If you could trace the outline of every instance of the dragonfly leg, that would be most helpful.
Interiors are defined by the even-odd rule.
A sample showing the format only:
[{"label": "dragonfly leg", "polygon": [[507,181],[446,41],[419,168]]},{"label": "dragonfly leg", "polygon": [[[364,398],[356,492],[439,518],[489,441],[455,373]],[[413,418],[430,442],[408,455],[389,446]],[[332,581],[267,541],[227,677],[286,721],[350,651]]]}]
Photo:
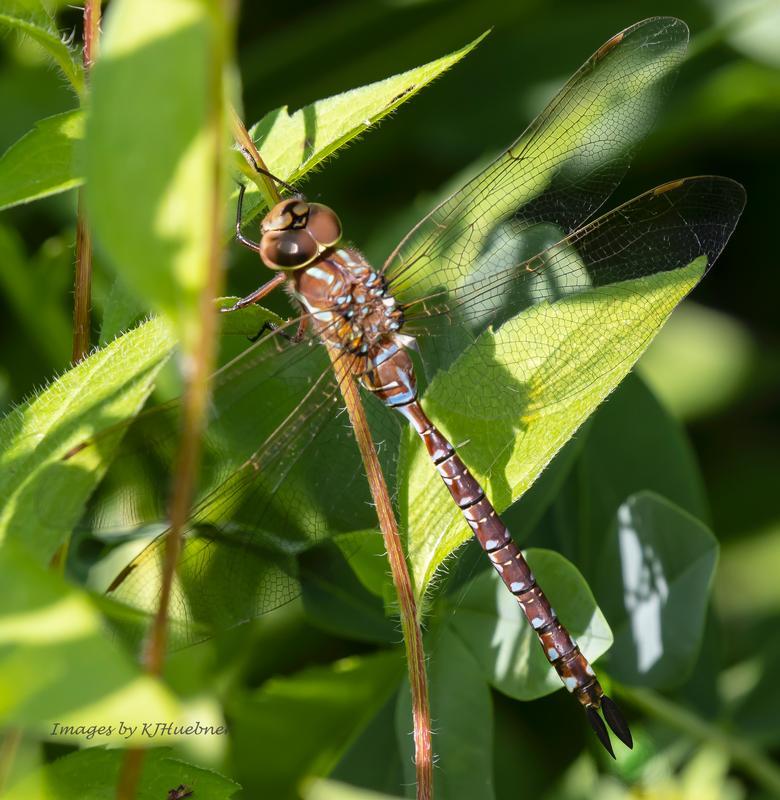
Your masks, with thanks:
[{"label": "dragonfly leg", "polygon": [[266,332],[272,332],[277,331],[282,338],[293,344],[297,344],[301,342],[309,325],[309,317],[304,317],[300,319],[295,335],[291,335],[284,330],[280,330],[278,325],[268,321],[263,324],[258,333],[251,337],[248,337],[251,342],[255,342]]},{"label": "dragonfly leg", "polygon": [[241,230],[242,213],[243,201],[246,188],[245,184],[240,183],[239,193],[237,201],[235,231],[236,229],[236,239],[238,242],[259,254],[260,252],[260,247],[259,243],[253,241],[244,236]]},{"label": "dragonfly leg", "polygon": [[246,160],[252,167],[255,171],[272,179],[274,182],[290,191],[295,196],[300,196],[300,194],[295,188],[295,187],[279,178],[275,175],[259,165],[250,150],[242,146],[238,146],[240,151]]},{"label": "dragonfly leg", "polygon": [[296,332],[292,339],[293,343],[298,343],[302,341],[309,326],[310,322],[310,316],[305,316],[300,319]]},{"label": "dragonfly leg", "polygon": [[229,313],[246,307],[256,303],[286,281],[288,277],[283,273],[278,271],[273,278],[245,297],[241,298],[232,306],[220,309],[220,313]]},{"label": "dragonfly leg", "polygon": [[255,335],[248,337],[249,341],[254,343],[262,337],[264,333],[279,331],[279,335],[285,338],[289,341],[293,338],[283,330],[279,330],[279,326],[277,324],[266,321]]}]

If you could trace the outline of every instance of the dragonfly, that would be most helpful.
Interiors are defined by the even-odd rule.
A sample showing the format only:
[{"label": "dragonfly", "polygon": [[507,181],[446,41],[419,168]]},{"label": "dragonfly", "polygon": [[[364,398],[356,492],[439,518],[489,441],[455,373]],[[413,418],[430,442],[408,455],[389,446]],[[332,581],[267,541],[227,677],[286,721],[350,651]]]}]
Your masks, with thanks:
[{"label": "dragonfly", "polygon": [[[285,196],[262,218],[257,241],[244,233],[242,184],[237,201],[236,240],[259,255],[273,277],[223,311],[229,314],[256,305],[272,292],[284,287],[297,313],[264,329],[253,344],[215,373],[202,497],[193,508],[171,603],[171,626],[186,638],[198,623],[213,628],[237,624],[287,602],[299,592],[294,560],[315,541],[375,527],[353,441],[338,413],[339,385],[327,352],[342,360],[341,380],[356,380],[362,386],[374,437],[383,441],[383,466],[392,474],[401,423],[411,425],[476,541],[525,616],[551,666],[580,705],[603,747],[614,757],[609,730],[630,748],[633,742],[628,723],[551,604],[505,524],[457,450],[427,415],[416,362],[427,380],[469,351],[479,357],[472,398],[453,398],[453,403],[476,402],[507,380],[484,334],[503,330],[503,362],[525,363],[533,356],[522,326],[509,325],[530,309],[544,310],[606,287],[621,290],[620,313],[661,323],[673,309],[666,303],[649,304],[640,279],[684,269],[695,262],[711,268],[733,232],[745,203],[744,189],[733,180],[713,175],[669,181],[599,216],[668,95],[688,44],[688,28],[674,17],[645,19],[612,37],[588,59],[516,141],[415,225],[381,265],[373,265],[345,239],[335,210],[306,198],[247,156],[257,171],[273,178]],[[101,490],[92,523],[145,519],[164,507],[163,455],[171,440],[155,428],[172,406],[143,413],[136,422],[146,499],[128,499],[121,488],[122,470],[135,456],[118,459],[119,477]],[[518,418],[575,398],[615,366],[597,355],[582,361],[570,339],[551,330],[558,369],[542,373],[532,391],[513,394]],[[147,613],[155,608],[166,530],[162,522],[157,536],[115,574],[106,591],[117,600]],[[570,304],[569,313],[587,327],[587,305]],[[627,345],[622,360],[636,359],[640,345]],[[597,345],[602,334],[597,326],[589,333]],[[122,445],[133,454],[132,433]]]}]

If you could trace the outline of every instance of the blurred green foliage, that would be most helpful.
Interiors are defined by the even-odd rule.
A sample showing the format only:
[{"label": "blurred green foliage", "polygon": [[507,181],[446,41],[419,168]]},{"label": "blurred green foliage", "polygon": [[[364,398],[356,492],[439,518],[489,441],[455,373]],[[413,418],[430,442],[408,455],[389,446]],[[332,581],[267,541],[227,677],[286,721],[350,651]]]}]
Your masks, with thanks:
[{"label": "blurred green foliage", "polygon": [[[308,196],[337,208],[349,238],[379,262],[445,185],[510,142],[584,59],[613,33],[645,16],[672,12],[690,24],[693,39],[674,94],[613,200],[618,202],[666,180],[699,173],[726,174],[747,186],[748,207],[720,262],[650,348],[637,369],[646,383],[632,377],[601,407],[506,518],[524,544],[557,549],[563,556],[535,551],[569,576],[586,618],[592,590],[617,642],[599,663],[615,681],[614,693],[630,711],[638,746],[611,764],[597,751],[575,705],[561,691],[532,703],[518,703],[498,649],[473,649],[491,628],[479,628],[491,589],[470,546],[463,548],[432,599],[429,637],[439,798],[491,799],[528,795],[552,798],[763,798],[778,790],[771,755],[780,752],[780,695],[774,678],[779,650],[780,593],[775,575],[780,549],[780,426],[776,248],[771,243],[780,173],[780,11],[776,2],[688,0],[666,5],[648,2],[347,2],[324,0],[271,11],[243,4],[237,50],[245,119],[251,122],[284,105],[291,110],[401,72],[458,49],[491,26],[492,34],[458,66],[304,183]],[[366,553],[358,581],[336,549],[308,555],[301,565],[304,600],[170,656],[164,686],[138,677],[125,652],[101,640],[95,608],[58,578],[43,582],[21,554],[5,552],[0,629],[0,705],[6,725],[0,767],[19,798],[85,796],[77,778],[90,769],[98,794],[115,783],[117,754],[90,753],[18,732],[35,716],[35,703],[72,708],[74,694],[85,707],[112,689],[89,680],[90,668],[105,671],[107,681],[132,687],[139,716],[174,701],[202,711],[205,719],[227,718],[231,734],[180,746],[171,760],[163,750],[150,762],[149,798],[177,785],[204,781],[197,796],[229,797],[234,787],[210,767],[243,785],[243,797],[363,800],[401,794],[410,781],[409,722],[398,633],[383,612],[376,552]],[[68,367],[75,191],[6,209],[0,217],[0,300],[5,324],[0,332],[0,402],[8,410]],[[39,127],[40,139],[21,139],[42,121],[77,108],[77,94],[51,65],[46,49],[68,70],[69,54],[57,35],[36,41],[9,32],[0,53],[0,149],[41,147],[50,181],[29,191],[39,198],[72,184],[62,181],[78,120],[69,113]],[[672,576],[661,647],[660,673],[643,670],[628,633],[613,534],[622,523],[624,530],[647,531],[657,553],[679,565],[681,541],[689,544],[691,571]],[[116,333],[136,309],[117,313],[115,278],[98,250],[95,281],[96,324]],[[254,256],[230,249],[229,293],[246,294],[265,278]],[[98,541],[75,543],[68,577],[77,582],[105,555]],[[18,462],[0,477],[7,521],[26,485]],[[111,377],[75,372],[70,381],[105,380],[106,404],[83,409],[86,416],[113,414]],[[141,358],[119,374],[142,396],[150,387]],[[56,27],[79,34],[80,13],[60,2]],[[39,410],[64,445],[71,428],[56,430],[56,397]],[[721,544],[712,605],[704,603],[716,555],[715,544],[703,521]],[[9,173],[0,172],[0,204],[13,201],[2,182],[20,184],[11,159]],[[122,153],[89,153],[100,176]],[[71,659],[68,638],[84,639],[89,662]],[[512,619],[495,628],[512,649]],[[36,653],[49,667],[39,674],[27,666]],[[39,651],[41,630],[60,634]],[[9,2],[2,15],[35,5]],[[120,201],[133,207],[137,185]],[[84,473],[84,492],[98,476]],[[271,309],[287,315],[284,298]],[[516,653],[529,642],[517,633]],[[4,424],[16,434],[13,412]],[[119,321],[100,320],[105,308]]]}]

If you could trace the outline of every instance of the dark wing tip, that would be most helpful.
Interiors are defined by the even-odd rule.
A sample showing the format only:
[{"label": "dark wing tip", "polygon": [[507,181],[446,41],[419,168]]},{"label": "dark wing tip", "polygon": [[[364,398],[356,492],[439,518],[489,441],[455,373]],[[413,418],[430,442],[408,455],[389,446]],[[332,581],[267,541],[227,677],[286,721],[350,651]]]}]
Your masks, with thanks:
[{"label": "dark wing tip", "polygon": [[589,722],[601,743],[614,760],[616,758],[611,743],[608,731],[596,708],[588,705],[585,709],[586,715]]},{"label": "dark wing tip", "polygon": [[605,719],[610,728],[615,734],[629,749],[633,749],[633,739],[628,725],[622,713],[615,702],[605,695],[601,698],[601,708]]}]

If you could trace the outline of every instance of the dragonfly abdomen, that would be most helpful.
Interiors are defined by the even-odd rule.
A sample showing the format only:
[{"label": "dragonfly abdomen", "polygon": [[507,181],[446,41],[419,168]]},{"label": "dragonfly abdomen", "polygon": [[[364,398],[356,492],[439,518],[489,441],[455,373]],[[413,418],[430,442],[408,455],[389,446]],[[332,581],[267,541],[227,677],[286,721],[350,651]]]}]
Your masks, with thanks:
[{"label": "dragonfly abdomen", "polygon": [[546,657],[558,674],[567,690],[575,695],[583,706],[599,706],[603,692],[592,668],[566,629],[559,621],[549,601],[537,583],[528,563],[479,483],[473,476],[453,447],[429,419],[416,399],[398,409],[411,423],[421,437],[432,460],[455,502],[507,588],[516,599],[538,639]]},{"label": "dragonfly abdomen", "polygon": [[606,728],[596,710],[601,708],[609,725],[622,741],[631,747],[632,741],[628,726],[614,703],[604,693],[591,666],[557,616],[534,576],[528,563],[479,483],[470,472],[452,445],[427,416],[418,401],[412,361],[407,352],[394,341],[386,341],[369,352],[370,368],[361,377],[362,384],[387,405],[402,413],[420,436],[433,463],[480,544],[508,589],[516,599],[537,636],[546,658],[556,671],[567,690],[575,695],[585,710],[590,723],[607,750],[614,755]]}]

